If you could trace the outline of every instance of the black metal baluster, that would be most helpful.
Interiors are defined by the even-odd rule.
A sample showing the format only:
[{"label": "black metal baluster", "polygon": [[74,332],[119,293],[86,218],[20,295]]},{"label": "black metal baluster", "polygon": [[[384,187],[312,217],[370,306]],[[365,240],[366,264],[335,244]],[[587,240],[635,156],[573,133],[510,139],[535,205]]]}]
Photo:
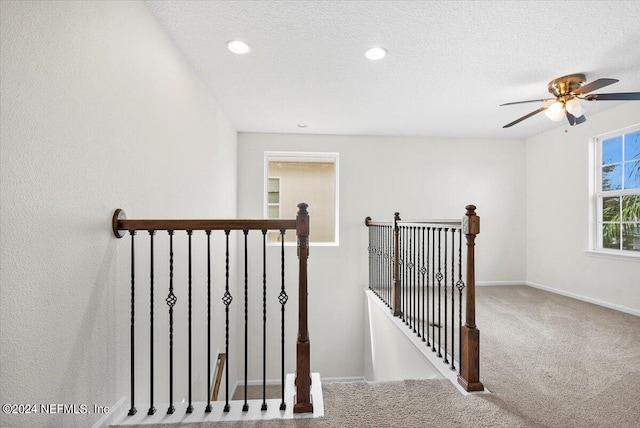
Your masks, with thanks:
[{"label": "black metal baluster", "polygon": [[420,267],[422,298],[422,310],[421,317],[422,337],[421,335],[423,341],[426,341],[425,337],[428,335],[425,332],[425,297],[426,292],[425,285],[425,275],[426,271],[425,262],[425,228],[421,226],[420,231],[420,240],[421,244],[420,261]]},{"label": "black metal baluster", "polygon": [[436,277],[438,284],[438,341],[437,356],[442,358],[441,349],[441,333],[442,329],[441,316],[441,284],[442,280],[441,263],[441,234],[442,228],[438,228],[438,274],[437,272]]},{"label": "black metal baluster", "polygon": [[172,414],[175,412],[175,408],[173,404],[173,307],[177,301],[177,299],[173,292],[173,239],[174,231],[170,229],[168,232],[170,240],[170,261],[169,268],[170,272],[169,283],[169,293],[165,301],[169,307],[169,406],[166,414]]},{"label": "black metal baluster", "polygon": [[148,232],[150,236],[150,406],[147,414],[151,415],[155,414],[156,410],[154,406],[154,242],[155,230],[149,230]]},{"label": "black metal baluster", "polygon": [[435,272],[435,250],[436,232],[436,228],[432,228],[432,238],[431,242],[432,246],[431,257],[431,274],[432,296],[432,311],[431,315],[432,319],[432,334],[431,338],[432,348],[432,352],[436,352],[435,330],[436,326],[436,313],[435,308],[436,292],[435,285],[436,281]]},{"label": "black metal baluster", "polygon": [[[416,333],[416,325],[419,320],[419,308],[418,291],[419,291],[417,279],[417,257],[418,249],[416,236],[417,228],[412,226],[413,238],[412,240],[414,243],[413,259],[412,266],[413,266],[412,273],[413,297],[413,332]],[[418,328],[418,336],[419,334],[419,326]]]},{"label": "black metal baluster", "polygon": [[376,230],[377,230],[379,251],[378,254],[378,262],[377,266],[378,272],[378,281],[377,294],[380,299],[384,300],[384,236],[382,226],[378,226]]},{"label": "black metal baluster", "polygon": [[459,292],[459,312],[458,324],[459,332],[459,373],[461,373],[463,357],[462,359],[462,337],[461,333],[462,323],[462,293],[465,285],[462,279],[462,229],[459,229],[459,236],[458,259],[458,280],[456,286]]},{"label": "black metal baluster", "polygon": [[402,262],[403,269],[401,291],[402,289],[403,300],[403,309],[402,307],[403,320],[408,326],[409,319],[407,299],[407,283],[408,279],[407,270],[407,248],[408,250],[406,231],[407,233],[406,227],[402,227],[401,232],[401,239],[402,251],[403,255]]},{"label": "black metal baluster", "polygon": [[208,386],[207,401],[207,405],[204,412],[210,413],[212,410],[211,399],[212,395],[211,356],[211,247],[210,242],[211,234],[211,230],[206,230],[207,240],[207,382]]},{"label": "black metal baluster", "polygon": [[383,249],[381,228],[376,226],[376,239],[377,243],[376,264],[376,274],[377,278],[376,287],[376,295],[380,298],[382,298],[383,276]]},{"label": "black metal baluster", "polygon": [[422,336],[420,330],[421,319],[420,306],[421,295],[420,278],[420,240],[419,227],[414,227],[414,246],[415,250],[414,263],[414,270],[415,304],[416,308],[415,317],[415,332],[420,339]]},{"label": "black metal baluster", "polygon": [[405,297],[404,290],[405,275],[404,274],[404,246],[405,242],[403,238],[404,230],[401,225],[399,228],[399,233],[398,237],[399,241],[399,267],[400,293],[400,300],[401,314],[400,314],[402,321],[405,321],[405,314],[406,314],[404,302]]},{"label": "black metal baluster", "polygon": [[369,265],[369,277],[368,275],[369,282],[369,289],[373,290],[373,281],[372,283],[373,275],[373,267],[372,246],[373,226],[369,226],[368,229],[368,243]]},{"label": "black metal baluster", "polygon": [[230,411],[229,398],[229,367],[230,363],[229,352],[229,307],[233,299],[229,291],[229,238],[230,230],[225,230],[226,245],[225,254],[225,292],[222,299],[225,306],[225,351],[226,355],[225,374],[225,405],[223,410],[225,413]]},{"label": "black metal baluster", "polygon": [[187,230],[188,240],[188,395],[189,403],[186,410],[186,413],[193,413],[192,396],[192,238],[193,230]]},{"label": "black metal baluster", "polygon": [[447,275],[448,275],[447,268],[447,251],[448,245],[447,234],[449,229],[445,227],[444,232],[444,282],[444,298],[443,296],[444,304],[444,332],[443,330],[444,338],[444,354],[443,363],[447,364],[449,363],[447,355],[448,346],[447,333],[447,329],[448,325],[447,320],[447,284],[448,280]]},{"label": "black metal baluster", "polygon": [[410,244],[409,237],[409,227],[404,227],[405,249],[404,261],[405,273],[404,289],[405,297],[405,310],[406,316],[405,323],[408,327],[410,324],[410,300],[409,290],[410,282],[409,265],[410,261],[409,248]]},{"label": "black metal baluster", "polygon": [[426,339],[426,345],[430,347],[429,330],[429,317],[430,313],[429,308],[429,292],[430,284],[429,267],[430,232],[431,228],[428,227],[426,230],[426,264],[425,268],[426,278],[425,284],[426,302],[426,325],[427,329],[424,333],[424,339]]},{"label": "black metal baluster", "polygon": [[130,230],[131,242],[131,320],[130,324],[131,352],[131,368],[130,376],[131,378],[131,406],[128,412],[128,415],[134,415],[137,411],[134,398],[135,397],[134,380],[135,371],[134,366],[134,357],[135,353],[134,348],[135,302],[135,251],[134,244],[136,232],[135,230]]},{"label": "black metal baluster", "polygon": [[388,230],[387,226],[382,226],[381,229],[382,233],[383,259],[383,300],[387,307],[391,307],[390,303],[389,284],[390,286],[389,277],[389,251]]},{"label": "black metal baluster", "polygon": [[455,272],[455,230],[453,227],[451,230],[451,355],[451,364],[450,369],[455,372],[455,304],[455,294],[454,290]]},{"label": "black metal baluster", "polygon": [[413,328],[413,296],[412,289],[413,285],[412,280],[413,267],[412,263],[413,259],[413,243],[411,237],[413,227],[407,227],[408,244],[408,248],[407,267],[408,272],[407,279],[407,301],[408,305],[407,309],[408,315],[408,324],[410,329]]},{"label": "black metal baluster", "polygon": [[380,269],[381,260],[380,256],[381,252],[380,231],[379,227],[375,227],[375,260],[374,264],[375,268],[375,291],[376,295],[380,295],[381,278]]},{"label": "black metal baluster", "polygon": [[392,305],[393,279],[393,265],[394,261],[393,248],[394,245],[393,240],[393,228],[390,224],[386,227],[387,257],[387,305],[390,309]]},{"label": "black metal baluster", "polygon": [[373,278],[372,285],[373,291],[377,294],[378,281],[377,272],[378,274],[377,263],[377,230],[374,226],[373,233],[372,251],[373,269]]},{"label": "black metal baluster", "polygon": [[279,302],[281,305],[281,399],[280,410],[282,411],[286,410],[285,395],[285,305],[288,299],[288,297],[285,291],[285,252],[284,248],[285,234],[285,229],[280,230],[281,236],[281,291],[278,297]]},{"label": "black metal baluster", "polygon": [[243,230],[244,236],[244,398],[243,413],[249,410],[248,401],[248,329],[248,253],[247,248],[248,230]]},{"label": "black metal baluster", "polygon": [[385,299],[386,289],[386,267],[385,256],[386,252],[385,241],[385,233],[384,226],[379,226],[378,228],[380,236],[380,278],[379,297],[386,303]]},{"label": "black metal baluster", "polygon": [[263,402],[261,408],[262,412],[263,411],[267,410],[266,397],[266,334],[267,312],[267,284],[266,261],[266,238],[267,230],[262,230],[263,240],[263,386]]}]

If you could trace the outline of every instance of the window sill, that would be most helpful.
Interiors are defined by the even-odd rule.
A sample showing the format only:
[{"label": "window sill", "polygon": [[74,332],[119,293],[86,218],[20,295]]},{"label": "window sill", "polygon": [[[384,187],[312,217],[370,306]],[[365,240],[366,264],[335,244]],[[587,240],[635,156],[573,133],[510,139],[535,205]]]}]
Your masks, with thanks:
[{"label": "window sill", "polygon": [[603,250],[586,250],[587,255],[594,257],[607,258],[607,259],[624,260],[631,261],[640,262],[640,253],[635,253],[628,251],[617,251],[613,250],[611,251]]}]

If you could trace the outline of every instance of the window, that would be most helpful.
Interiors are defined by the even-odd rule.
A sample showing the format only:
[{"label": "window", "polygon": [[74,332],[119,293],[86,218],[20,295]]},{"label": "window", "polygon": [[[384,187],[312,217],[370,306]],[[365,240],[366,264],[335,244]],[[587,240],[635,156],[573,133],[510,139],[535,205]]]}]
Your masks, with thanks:
[{"label": "window", "polygon": [[631,254],[640,254],[640,125],[614,134],[610,134],[596,139],[596,178],[595,189],[596,249]]},{"label": "window", "polygon": [[[265,152],[265,195],[264,214],[266,218],[295,218],[297,211],[297,203],[304,202],[309,203],[310,223],[311,228],[309,240],[311,245],[338,245],[338,153],[269,152]],[[280,233],[275,231],[268,234],[268,243],[278,242],[281,238]],[[288,232],[285,236],[285,244],[294,244],[296,240],[295,233]]]}]

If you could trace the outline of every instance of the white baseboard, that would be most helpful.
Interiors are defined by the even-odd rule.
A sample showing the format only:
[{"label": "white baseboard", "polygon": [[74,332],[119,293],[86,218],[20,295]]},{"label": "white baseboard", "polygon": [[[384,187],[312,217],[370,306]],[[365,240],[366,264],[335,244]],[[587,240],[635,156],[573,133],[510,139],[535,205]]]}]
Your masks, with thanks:
[{"label": "white baseboard", "polygon": [[499,286],[520,285],[527,285],[526,281],[520,280],[514,280],[510,281],[476,281],[476,286]]},{"label": "white baseboard", "polygon": [[588,297],[584,296],[574,293],[561,290],[533,282],[527,281],[525,285],[535,288],[561,295],[601,306],[611,309],[637,316],[640,316],[640,310],[635,309]]}]

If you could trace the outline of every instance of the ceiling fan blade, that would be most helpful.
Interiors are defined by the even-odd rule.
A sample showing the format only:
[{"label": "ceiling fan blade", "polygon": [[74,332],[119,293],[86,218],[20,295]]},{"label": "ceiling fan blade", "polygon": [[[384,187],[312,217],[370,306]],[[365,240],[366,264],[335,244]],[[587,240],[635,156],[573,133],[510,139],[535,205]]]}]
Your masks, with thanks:
[{"label": "ceiling fan blade", "polygon": [[566,116],[568,121],[571,126],[574,126],[585,122],[586,120],[585,116],[583,115],[579,117],[576,117],[571,114],[572,113],[566,112]]},{"label": "ceiling fan blade", "polygon": [[521,117],[510,123],[502,127],[504,128],[508,128],[539,113],[547,109],[550,106],[544,106],[526,115]]},{"label": "ceiling fan blade", "polygon": [[618,82],[618,79],[602,78],[603,79],[598,79],[585,85],[580,87],[571,92],[576,95],[585,94],[593,91],[610,85]]},{"label": "ceiling fan blade", "polygon": [[555,100],[555,98],[548,98],[544,99],[528,100],[524,101],[512,102],[501,104],[498,106],[503,106],[519,104],[535,102],[546,102]]},{"label": "ceiling fan blade", "polygon": [[629,93],[619,93],[597,94],[586,95],[583,99],[588,101],[607,100],[640,100],[640,92],[633,92]]}]

